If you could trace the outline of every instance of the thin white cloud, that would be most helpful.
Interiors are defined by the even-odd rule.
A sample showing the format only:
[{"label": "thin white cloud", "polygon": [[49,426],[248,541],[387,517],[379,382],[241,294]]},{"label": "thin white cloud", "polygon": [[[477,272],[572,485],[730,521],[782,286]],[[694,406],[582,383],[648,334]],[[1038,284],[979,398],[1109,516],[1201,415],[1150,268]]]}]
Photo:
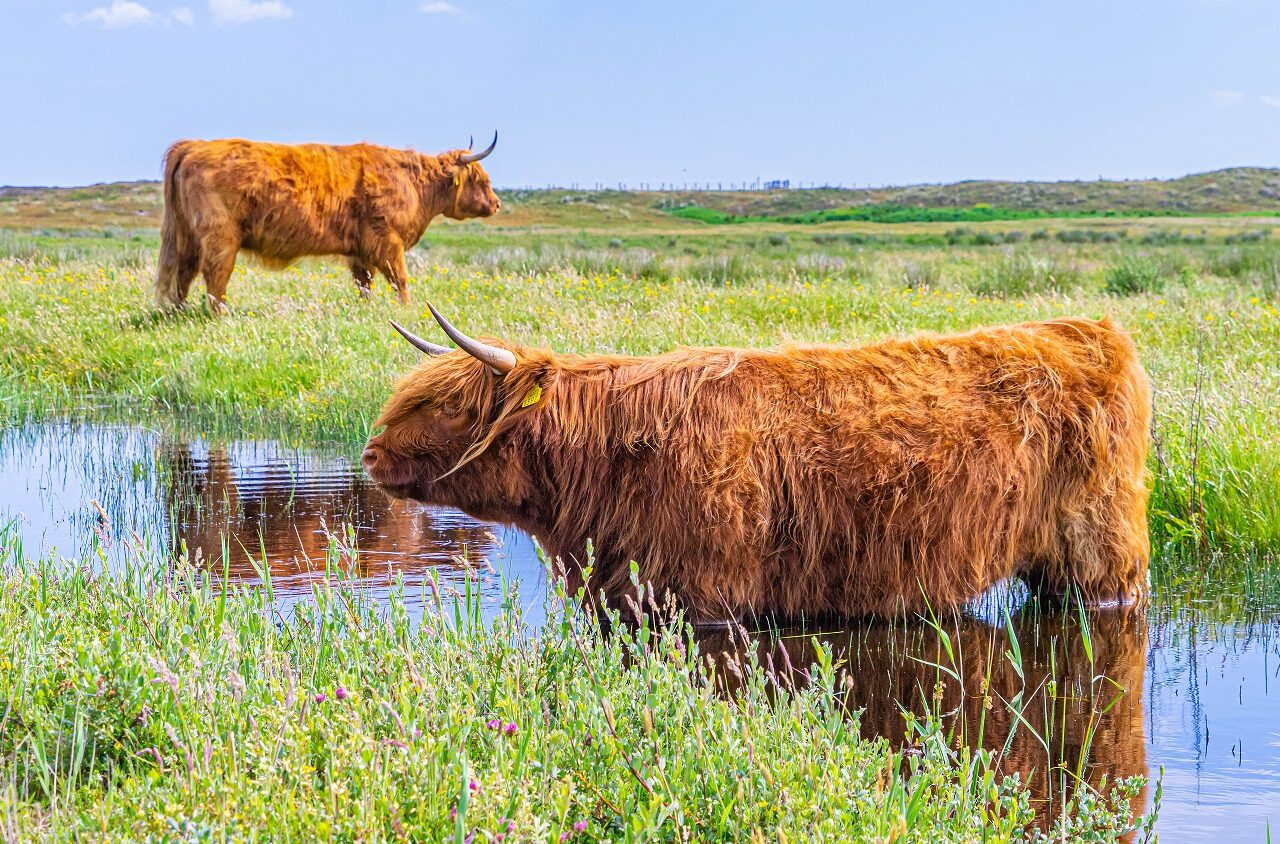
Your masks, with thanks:
[{"label": "thin white cloud", "polygon": [[1245,96],[1242,92],[1226,90],[1215,90],[1211,95],[1214,105],[1221,108],[1225,108],[1235,106],[1243,103]]},{"label": "thin white cloud", "polygon": [[1280,96],[1260,95],[1260,101],[1263,105],[1274,108],[1280,108]]},{"label": "thin white cloud", "polygon": [[70,25],[93,25],[106,29],[120,29],[137,25],[166,26],[173,22],[188,26],[193,25],[194,19],[192,11],[186,7],[180,7],[168,13],[158,13],[140,3],[129,0],[115,0],[109,5],[94,8],[82,14],[68,12],[63,15],[63,20]]},{"label": "thin white cloud", "polygon": [[293,14],[292,9],[281,0],[262,0],[262,2],[253,2],[249,0],[209,0],[209,6],[215,21],[218,25],[241,24],[261,20],[290,18]]},{"label": "thin white cloud", "polygon": [[444,0],[430,0],[430,2],[425,2],[420,5],[419,9],[422,13],[431,14],[460,14],[461,10],[456,6]]}]

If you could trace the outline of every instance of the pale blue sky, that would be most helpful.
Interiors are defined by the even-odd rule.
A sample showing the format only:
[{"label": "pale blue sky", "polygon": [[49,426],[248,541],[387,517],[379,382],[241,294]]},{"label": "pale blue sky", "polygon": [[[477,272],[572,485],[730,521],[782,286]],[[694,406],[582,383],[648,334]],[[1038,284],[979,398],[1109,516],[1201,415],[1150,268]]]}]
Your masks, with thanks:
[{"label": "pale blue sky", "polygon": [[1036,179],[1169,176],[1233,165],[1280,165],[1280,4],[1271,0],[864,2],[500,2],[493,0],[0,0],[0,184],[70,184],[157,177],[163,150],[175,138],[236,136],[285,141],[372,142],[434,151],[502,132],[489,168],[498,186],[608,182],[741,181],[758,177],[868,184],[987,178]]}]

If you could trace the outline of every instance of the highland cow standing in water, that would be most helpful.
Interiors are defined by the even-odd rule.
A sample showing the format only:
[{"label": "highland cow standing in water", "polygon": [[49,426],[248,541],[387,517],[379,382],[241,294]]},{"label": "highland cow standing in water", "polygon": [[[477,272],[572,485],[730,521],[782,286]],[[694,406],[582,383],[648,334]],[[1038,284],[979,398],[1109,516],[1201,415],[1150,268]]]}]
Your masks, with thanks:
[{"label": "highland cow standing in water", "polygon": [[419,241],[431,220],[441,214],[454,219],[492,216],[501,206],[479,161],[491,153],[497,141],[496,133],[492,145],[480,152],[457,150],[433,156],[363,144],[346,146],[272,144],[241,140],[181,141],[171,147],[165,157],[164,210],[155,297],[161,308],[183,304],[196,273],[203,275],[211,310],[224,311],[226,290],[239,250],[250,251],[269,266],[282,267],[303,256],[336,255],[345,257],[361,294],[368,295],[375,269],[394,286],[402,303],[409,301],[404,253]]},{"label": "highland cow standing in water", "polygon": [[1152,397],[1129,335],[1107,320],[1066,319],[978,330],[955,336],[924,335],[849,348],[796,346],[772,350],[687,348],[652,357],[564,355],[473,340],[435,316],[462,352],[429,343],[395,326],[427,356],[399,385],[377,421],[386,430],[370,439],[362,460],[371,477],[392,495],[460,509],[478,518],[510,523],[538,537],[576,586],[589,538],[597,554],[591,585],[616,606],[629,589],[629,560],[661,596],[669,591],[697,621],[759,613],[844,616],[954,606],[1010,576],[1023,576],[1038,592],[1061,596],[1074,587],[1090,602],[1137,601],[1147,589],[1146,468]]}]

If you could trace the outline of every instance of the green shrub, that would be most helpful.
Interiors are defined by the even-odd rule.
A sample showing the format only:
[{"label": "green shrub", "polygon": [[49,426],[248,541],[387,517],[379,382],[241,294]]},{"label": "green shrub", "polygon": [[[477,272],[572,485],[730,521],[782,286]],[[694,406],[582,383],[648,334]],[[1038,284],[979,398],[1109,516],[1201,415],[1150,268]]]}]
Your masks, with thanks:
[{"label": "green shrub", "polygon": [[972,291],[982,295],[1010,297],[1064,290],[1080,285],[1079,273],[1073,265],[1060,264],[1048,258],[1016,252],[1007,255],[995,264],[983,269],[977,279],[971,286]]},{"label": "green shrub", "polygon": [[1259,229],[1257,230],[1251,230],[1228,236],[1225,241],[1228,244],[1235,244],[1256,243],[1264,240],[1270,236],[1270,229]]},{"label": "green shrub", "polygon": [[918,290],[927,290],[937,286],[942,276],[939,268],[935,263],[927,262],[906,261],[903,266],[903,281],[905,286]]},{"label": "green shrub", "polygon": [[813,241],[818,244],[842,244],[859,245],[871,242],[873,238],[860,232],[845,232],[841,233],[822,233],[813,235]]},{"label": "green shrub", "polygon": [[1203,269],[1210,274],[1223,278],[1244,279],[1254,276],[1261,276],[1275,271],[1280,255],[1275,249],[1261,248],[1234,248],[1216,251],[1203,262]]},{"label": "green shrub", "polygon": [[711,256],[697,261],[684,273],[688,278],[710,283],[716,286],[724,286],[749,279],[758,275],[757,271],[741,253],[734,253],[723,255]]},{"label": "green shrub", "polygon": [[687,206],[669,211],[674,216],[715,225],[728,223],[737,221],[734,216],[718,210],[697,206]]},{"label": "green shrub", "polygon": [[1104,243],[1113,244],[1127,238],[1128,234],[1127,230],[1121,229],[1112,230],[1084,229],[1059,230],[1055,235],[1056,239],[1064,243]]},{"label": "green shrub", "polygon": [[1128,295],[1157,292],[1164,288],[1165,278],[1159,263],[1145,256],[1129,255],[1114,263],[1108,265],[1103,274],[1105,292],[1115,295]]}]

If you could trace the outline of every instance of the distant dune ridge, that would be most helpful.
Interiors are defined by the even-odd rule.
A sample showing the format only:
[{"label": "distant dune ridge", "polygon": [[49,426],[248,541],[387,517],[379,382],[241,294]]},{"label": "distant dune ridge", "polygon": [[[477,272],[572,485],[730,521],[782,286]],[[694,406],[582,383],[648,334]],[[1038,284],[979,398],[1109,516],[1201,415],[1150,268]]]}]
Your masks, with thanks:
[{"label": "distant dune ridge", "polygon": [[1280,209],[1280,168],[1238,167],[1166,180],[1023,182],[978,180],[939,185],[919,185],[890,188],[787,190],[753,193],[699,193],[697,204],[740,215],[769,215],[795,214],[833,208],[883,204],[936,208],[963,208],[981,204],[1010,209],[1066,212],[1151,210],[1190,213],[1216,213]]},{"label": "distant dune ridge", "polygon": [[[877,188],[829,188],[758,191],[584,191],[580,190],[497,188],[510,209],[492,221],[498,225],[522,225],[573,220],[586,224],[621,219],[639,222],[645,218],[696,225],[696,220],[681,221],[665,211],[696,205],[729,216],[786,217],[844,208],[880,206],[950,209],[984,206],[1011,210],[1070,214],[1151,212],[1182,215],[1280,211],[1280,168],[1237,167],[1171,179],[1038,182],[964,181],[951,184]],[[108,225],[136,228],[158,228],[162,205],[159,182],[139,181],[70,188],[0,187],[0,228]]]}]

